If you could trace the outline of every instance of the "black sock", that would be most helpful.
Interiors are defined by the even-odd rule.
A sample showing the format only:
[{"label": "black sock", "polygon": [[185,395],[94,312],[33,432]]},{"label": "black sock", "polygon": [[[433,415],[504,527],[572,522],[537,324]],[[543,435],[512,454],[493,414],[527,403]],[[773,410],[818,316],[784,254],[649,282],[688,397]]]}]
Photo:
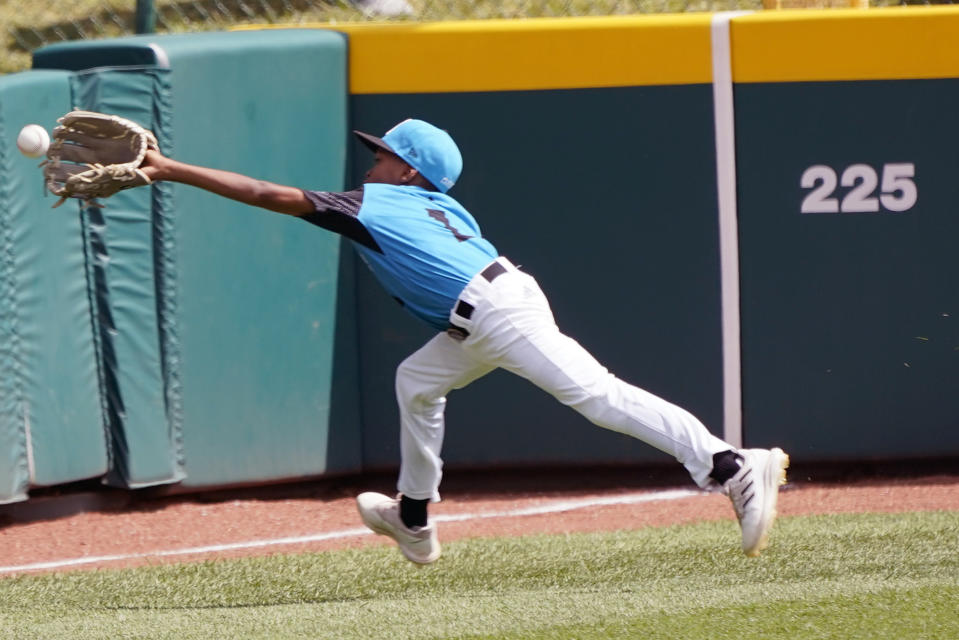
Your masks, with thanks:
[{"label": "black sock", "polygon": [[400,502],[400,517],[406,527],[410,528],[426,526],[427,522],[427,507],[429,499],[418,500],[402,495]]},{"label": "black sock", "polygon": [[733,450],[728,450],[714,454],[713,459],[713,469],[709,475],[719,484],[723,484],[737,473],[741,467],[740,460],[743,458]]}]

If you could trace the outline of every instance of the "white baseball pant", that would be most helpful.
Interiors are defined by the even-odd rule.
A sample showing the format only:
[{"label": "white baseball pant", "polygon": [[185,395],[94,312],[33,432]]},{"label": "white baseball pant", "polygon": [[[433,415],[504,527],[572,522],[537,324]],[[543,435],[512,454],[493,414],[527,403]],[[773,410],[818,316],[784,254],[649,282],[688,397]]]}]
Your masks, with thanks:
[{"label": "white baseball pant", "polygon": [[710,433],[698,419],[683,409],[615,377],[574,340],[562,334],[555,323],[548,301],[533,277],[516,269],[505,257],[494,261],[506,269],[490,283],[481,273],[472,279],[458,299],[473,308],[468,319],[457,313],[458,303],[450,314],[451,323],[469,333],[463,340],[442,332],[402,362],[396,373],[396,390],[401,419],[401,467],[397,490],[410,498],[438,500],[442,469],[441,450],[445,428],[444,413],[448,391],[461,388],[499,367],[527,379],[599,426],[629,435],[677,458],[701,488],[713,487],[710,477],[713,454],[734,448]]}]

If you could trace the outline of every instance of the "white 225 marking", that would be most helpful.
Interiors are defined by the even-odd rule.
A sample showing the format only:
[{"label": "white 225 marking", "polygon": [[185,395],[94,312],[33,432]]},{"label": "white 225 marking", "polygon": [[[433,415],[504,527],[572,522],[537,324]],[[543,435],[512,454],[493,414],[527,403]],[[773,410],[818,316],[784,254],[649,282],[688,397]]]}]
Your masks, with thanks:
[{"label": "white 225 marking", "polygon": [[800,185],[803,189],[812,189],[801,202],[801,213],[874,212],[880,211],[880,207],[892,212],[904,212],[913,207],[919,198],[915,180],[915,163],[888,163],[883,165],[880,193],[877,199],[874,194],[879,181],[876,170],[868,164],[854,164],[844,170],[838,183],[843,187],[852,187],[841,200],[831,196],[837,187],[837,174],[831,167],[824,165],[815,165],[806,169],[801,176]]}]

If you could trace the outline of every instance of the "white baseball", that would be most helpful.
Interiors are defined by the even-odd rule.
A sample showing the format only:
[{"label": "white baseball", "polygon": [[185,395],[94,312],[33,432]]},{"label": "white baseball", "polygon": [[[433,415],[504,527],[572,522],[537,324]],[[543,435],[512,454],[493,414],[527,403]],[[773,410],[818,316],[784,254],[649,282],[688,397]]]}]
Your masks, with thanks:
[{"label": "white baseball", "polygon": [[20,132],[17,139],[17,146],[22,153],[27,156],[33,158],[44,155],[49,147],[50,141],[49,135],[45,128],[36,124],[27,124]]}]

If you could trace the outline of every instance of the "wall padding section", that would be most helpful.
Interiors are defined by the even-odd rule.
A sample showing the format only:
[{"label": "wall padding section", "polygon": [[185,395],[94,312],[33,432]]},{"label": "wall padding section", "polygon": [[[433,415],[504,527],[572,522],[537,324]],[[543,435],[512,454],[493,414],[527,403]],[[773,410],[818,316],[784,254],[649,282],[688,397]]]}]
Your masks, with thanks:
[{"label": "wall padding section", "polygon": [[37,123],[51,129],[56,118],[71,107],[70,73],[44,70],[0,77],[0,168],[4,177],[0,186],[0,502],[24,498],[29,486],[45,486],[98,477],[107,472],[109,462],[94,344],[83,222],[76,207],[51,208],[57,199],[45,194],[39,159],[23,157],[16,148],[16,138],[23,125]]},{"label": "wall padding section", "polygon": [[[204,486],[259,482],[321,474],[326,471],[334,355],[350,353],[335,346],[340,238],[294,219],[238,204],[183,185],[164,185],[166,192],[139,190],[135,197],[146,199],[153,210],[154,252],[150,265],[156,275],[156,331],[147,338],[161,356],[153,368],[163,374],[163,388],[150,381],[149,392],[163,391],[167,429],[182,429],[182,454],[187,486]],[[168,90],[153,99],[152,107],[167,134],[160,146],[178,160],[245,173],[259,178],[314,189],[342,189],[346,138],[346,44],[341,35],[317,30],[268,33],[220,33],[128,38],[51,47],[36,60],[45,64],[83,66],[83,60],[111,60],[116,73],[162,73]],[[110,289],[111,309],[130,302],[125,293]],[[337,398],[354,414],[354,390]],[[131,105],[149,100],[130,84]],[[353,459],[351,438],[345,437],[343,457]]]}]

